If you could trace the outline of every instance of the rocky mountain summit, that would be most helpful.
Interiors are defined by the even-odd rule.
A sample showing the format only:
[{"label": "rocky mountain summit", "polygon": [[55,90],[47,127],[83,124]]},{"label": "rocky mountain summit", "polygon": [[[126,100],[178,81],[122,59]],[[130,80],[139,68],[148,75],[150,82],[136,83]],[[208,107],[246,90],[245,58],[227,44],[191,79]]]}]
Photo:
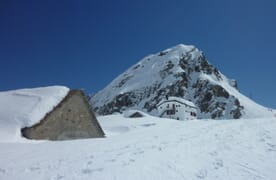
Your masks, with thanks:
[{"label": "rocky mountain summit", "polygon": [[225,76],[215,67],[209,63],[203,52],[193,46],[189,46],[181,44],[146,57],[141,60],[115,79],[106,87],[91,98],[91,103],[98,114],[103,115],[111,114],[115,112],[122,112],[129,109],[137,109],[153,115],[157,114],[156,105],[167,96],[174,96],[183,98],[191,101],[198,106],[198,118],[226,119],[238,119],[242,117],[260,117],[272,113],[266,108],[257,104],[239,92],[236,80],[229,79]]}]

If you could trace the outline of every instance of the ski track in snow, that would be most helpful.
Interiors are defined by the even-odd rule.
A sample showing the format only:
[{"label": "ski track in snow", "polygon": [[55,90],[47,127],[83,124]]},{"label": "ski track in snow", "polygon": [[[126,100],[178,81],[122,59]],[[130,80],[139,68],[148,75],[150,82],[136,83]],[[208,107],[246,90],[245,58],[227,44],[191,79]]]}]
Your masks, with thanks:
[{"label": "ski track in snow", "polygon": [[250,179],[273,180],[276,176],[276,118],[260,119],[214,121],[210,120],[180,121],[150,117],[131,119],[118,115],[99,117],[100,122],[107,134],[107,138],[56,142],[39,142],[31,141],[27,143],[0,143],[0,179],[48,179],[52,180],[83,179],[152,179],[186,179],[190,180],[221,179],[237,180]]}]

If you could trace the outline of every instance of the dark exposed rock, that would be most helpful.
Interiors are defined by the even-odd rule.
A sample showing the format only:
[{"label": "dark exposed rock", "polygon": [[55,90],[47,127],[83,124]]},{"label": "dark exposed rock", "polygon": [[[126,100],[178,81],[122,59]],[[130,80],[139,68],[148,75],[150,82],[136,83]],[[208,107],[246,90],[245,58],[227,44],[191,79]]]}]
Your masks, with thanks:
[{"label": "dark exposed rock", "polygon": [[133,70],[139,69],[138,68],[141,66],[139,64],[135,66],[134,65]]},{"label": "dark exposed rock", "polygon": [[229,83],[230,83],[231,86],[237,89],[238,89],[238,84],[236,80],[232,79],[231,79]]},{"label": "dark exposed rock", "polygon": [[214,74],[217,78],[219,80],[223,79],[222,78],[218,70],[216,69],[218,68],[216,68],[210,64],[208,62],[205,56],[202,54],[199,58],[199,66],[196,66],[194,67],[196,72],[200,72],[201,71],[207,74]]},{"label": "dark exposed rock", "polygon": [[231,113],[232,114],[234,119],[238,119],[242,116],[241,111],[238,107],[237,109],[232,110]]},{"label": "dark exposed rock", "polygon": [[127,76],[129,77],[124,78],[118,85],[117,87],[122,87],[131,77],[132,76]]},{"label": "dark exposed rock", "polygon": [[168,61],[166,66],[163,70],[159,72],[161,78],[163,79],[169,75],[174,73],[170,70],[174,67],[174,64],[170,61]]},{"label": "dark exposed rock", "polygon": [[218,110],[214,112],[211,116],[212,119],[216,119],[222,116],[222,112],[224,111]]},{"label": "dark exposed rock", "polygon": [[169,52],[165,52],[161,51],[159,54],[159,56],[163,56],[167,54]]},{"label": "dark exposed rock", "polygon": [[229,94],[225,89],[218,85],[214,85],[213,87],[212,85],[212,89],[213,91],[215,96],[220,97],[225,97],[227,100],[229,98]]}]

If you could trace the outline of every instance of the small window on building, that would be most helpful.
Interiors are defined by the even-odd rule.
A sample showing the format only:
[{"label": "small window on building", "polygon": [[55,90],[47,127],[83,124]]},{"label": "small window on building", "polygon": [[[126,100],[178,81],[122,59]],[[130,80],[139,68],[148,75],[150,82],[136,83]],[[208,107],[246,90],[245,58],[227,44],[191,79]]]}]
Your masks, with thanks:
[{"label": "small window on building", "polygon": [[174,115],[175,114],[175,110],[171,109],[173,110],[167,110],[167,115]]},{"label": "small window on building", "polygon": [[196,117],[196,113],[195,112],[191,112],[191,116],[192,116]]}]

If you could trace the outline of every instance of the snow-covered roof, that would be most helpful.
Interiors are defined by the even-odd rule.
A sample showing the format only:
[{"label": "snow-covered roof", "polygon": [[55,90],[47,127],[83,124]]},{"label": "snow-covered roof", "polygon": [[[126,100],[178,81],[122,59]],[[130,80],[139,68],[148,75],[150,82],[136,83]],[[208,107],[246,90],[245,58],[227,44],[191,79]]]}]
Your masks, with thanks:
[{"label": "snow-covered roof", "polygon": [[186,100],[182,98],[171,96],[169,97],[168,98],[168,99],[163,100],[156,106],[159,106],[165,103],[170,102],[177,102],[188,105],[188,106],[196,108],[195,104],[193,102]]},{"label": "snow-covered roof", "polygon": [[69,88],[62,86],[52,86],[48,87],[45,87],[29,89],[22,89],[3,92],[0,92],[0,141],[16,141],[21,139],[21,128],[29,127],[39,122],[48,112],[52,111],[55,106],[59,104],[62,99],[68,94]]}]

